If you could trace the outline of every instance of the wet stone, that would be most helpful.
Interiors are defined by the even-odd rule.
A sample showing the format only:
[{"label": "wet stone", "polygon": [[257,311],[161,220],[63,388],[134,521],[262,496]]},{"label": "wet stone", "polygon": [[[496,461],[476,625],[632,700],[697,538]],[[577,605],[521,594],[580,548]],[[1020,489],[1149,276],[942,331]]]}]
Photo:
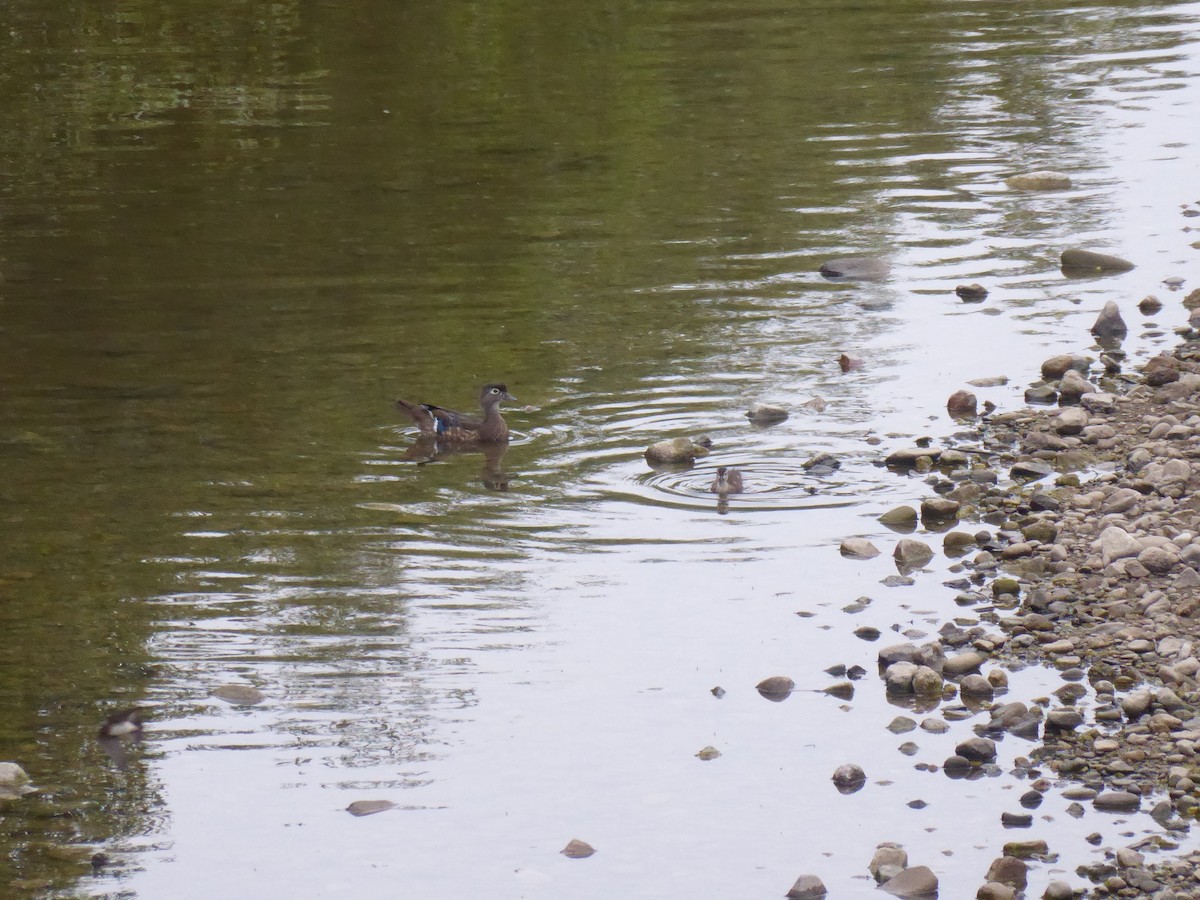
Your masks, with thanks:
[{"label": "wet stone", "polygon": [[918,866],[905,869],[884,883],[880,887],[884,892],[901,897],[920,897],[924,895],[935,895],[938,890],[938,879],[931,869],[925,866]]},{"label": "wet stone", "polygon": [[1001,823],[1004,828],[1028,828],[1032,826],[1033,818],[1031,814],[1023,813],[1002,812],[1001,817]]},{"label": "wet stone", "polygon": [[789,890],[785,896],[791,900],[819,900],[827,895],[827,890],[821,879],[817,875],[808,874],[800,876]]}]

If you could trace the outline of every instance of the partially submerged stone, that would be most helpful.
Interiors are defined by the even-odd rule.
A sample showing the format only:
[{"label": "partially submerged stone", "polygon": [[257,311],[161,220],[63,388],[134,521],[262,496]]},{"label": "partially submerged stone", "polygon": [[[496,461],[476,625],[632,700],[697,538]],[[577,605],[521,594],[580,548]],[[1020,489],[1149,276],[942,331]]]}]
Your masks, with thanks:
[{"label": "partially submerged stone", "polygon": [[890,271],[890,263],[885,259],[878,257],[863,256],[842,258],[828,261],[822,264],[820,268],[820,273],[827,278],[855,279],[860,280],[878,280],[887,276]]},{"label": "partially submerged stone", "polygon": [[978,403],[976,395],[966,390],[959,390],[952,394],[947,401],[947,410],[950,416],[956,418],[972,418],[977,415]]},{"label": "partially submerged stone", "polygon": [[236,706],[253,705],[265,700],[265,694],[260,690],[249,685],[231,684],[226,684],[215,688],[210,695]]},{"label": "partially submerged stone", "polygon": [[31,784],[31,778],[20,765],[14,762],[0,762],[0,799],[15,799],[25,794],[30,793],[36,790]]},{"label": "partially submerged stone", "polygon": [[703,761],[709,761],[720,757],[721,755],[720,751],[711,746],[706,746],[696,753],[696,757]]},{"label": "partially submerged stone", "polygon": [[696,458],[708,455],[708,449],[685,437],[678,437],[658,441],[648,447],[644,455],[647,462],[652,465],[657,464],[693,464]]},{"label": "partially submerged stone", "polygon": [[841,543],[839,550],[842,556],[854,559],[870,559],[878,556],[880,552],[876,546],[865,538],[848,538]]},{"label": "partially submerged stone", "polygon": [[1006,179],[1005,184],[1012,189],[1032,191],[1039,190],[1060,190],[1069,188],[1073,185],[1071,179],[1067,174],[1051,170],[1038,170],[1032,172],[1015,174]]},{"label": "partially submerged stone", "polygon": [[932,560],[934,553],[931,547],[924,542],[913,539],[906,538],[900,540],[895,547],[893,555],[898,565],[908,568],[920,568]]},{"label": "partially submerged stone", "polygon": [[895,896],[911,898],[918,898],[926,896],[936,896],[938,891],[938,879],[931,869],[925,866],[918,866],[905,869],[881,885],[880,889]]},{"label": "partially submerged stone", "polygon": [[795,687],[794,680],[787,676],[771,676],[757,683],[756,688],[760,694],[766,698],[777,702],[788,697]]},{"label": "partially submerged stone", "polygon": [[590,844],[578,839],[571,839],[565,847],[559,852],[563,855],[573,859],[579,859],[588,858],[597,851]]},{"label": "partially submerged stone", "polygon": [[811,874],[806,874],[798,878],[786,895],[789,900],[819,900],[827,895],[826,887],[818,876]]},{"label": "partially submerged stone", "polygon": [[352,802],[347,808],[348,812],[357,817],[361,817],[371,815],[391,809],[397,805],[394,802],[386,800],[364,800]]},{"label": "partially submerged stone", "polygon": [[778,405],[760,402],[754,402],[745,414],[753,424],[765,426],[785,421],[789,416],[788,410]]},{"label": "partially submerged stone", "polygon": [[877,518],[879,522],[890,528],[896,528],[904,530],[911,530],[916,527],[919,518],[917,510],[907,504],[889,510]]},{"label": "partially submerged stone", "polygon": [[977,283],[961,284],[955,287],[955,291],[956,295],[965,302],[981,302],[987,297],[988,291],[985,287]]},{"label": "partially submerged stone", "polygon": [[839,767],[832,776],[832,780],[840,793],[847,794],[856,792],[864,786],[866,778],[864,770],[856,764],[846,764]]},{"label": "partially submerged stone", "polygon": [[1128,327],[1121,315],[1120,310],[1115,301],[1109,300],[1105,304],[1097,319],[1091,328],[1091,332],[1100,338],[1123,338],[1128,332]]},{"label": "partially submerged stone", "polygon": [[1091,274],[1109,272],[1119,272],[1128,271],[1135,268],[1134,264],[1120,257],[1080,248],[1071,248],[1062,252],[1060,260],[1061,267],[1065,274]]}]

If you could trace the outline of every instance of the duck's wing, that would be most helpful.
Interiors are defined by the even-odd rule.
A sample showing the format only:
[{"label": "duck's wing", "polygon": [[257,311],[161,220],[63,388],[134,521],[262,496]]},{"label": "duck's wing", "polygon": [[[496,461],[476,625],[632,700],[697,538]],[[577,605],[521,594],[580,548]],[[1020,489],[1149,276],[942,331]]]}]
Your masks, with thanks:
[{"label": "duck's wing", "polygon": [[440,435],[451,434],[458,431],[474,433],[478,431],[482,423],[480,418],[456,411],[422,403],[423,408],[433,420],[434,433]]}]

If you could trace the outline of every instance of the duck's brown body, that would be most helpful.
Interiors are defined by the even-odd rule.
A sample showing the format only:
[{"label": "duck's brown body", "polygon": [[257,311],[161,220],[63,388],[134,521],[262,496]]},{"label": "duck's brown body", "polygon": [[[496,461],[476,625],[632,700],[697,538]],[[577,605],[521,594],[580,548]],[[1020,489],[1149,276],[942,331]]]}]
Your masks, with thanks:
[{"label": "duck's brown body", "polygon": [[733,493],[741,493],[744,487],[742,473],[736,468],[729,468],[722,466],[717,468],[717,475],[710,487],[710,491],[719,495],[724,496]]},{"label": "duck's brown body", "polygon": [[482,418],[429,404],[412,403],[403,399],[396,399],[396,408],[411,417],[423,434],[433,436],[439,441],[462,444],[469,443],[503,443],[509,440],[509,430],[500,412],[500,404],[505,401],[513,401],[517,398],[509,394],[504,383],[490,383],[481,388],[480,399]]}]

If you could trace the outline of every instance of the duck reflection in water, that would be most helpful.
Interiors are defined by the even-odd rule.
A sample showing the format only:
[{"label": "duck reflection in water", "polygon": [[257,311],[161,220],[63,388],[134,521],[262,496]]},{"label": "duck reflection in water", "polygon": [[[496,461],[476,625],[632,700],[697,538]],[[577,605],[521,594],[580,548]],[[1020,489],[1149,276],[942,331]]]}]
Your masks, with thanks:
[{"label": "duck reflection in water", "polygon": [[500,491],[507,490],[511,479],[502,470],[500,465],[508,446],[509,430],[500,412],[502,402],[512,402],[517,399],[508,393],[506,384],[496,382],[484,385],[480,390],[479,399],[482,415],[474,416],[430,404],[416,403],[397,398],[395,406],[415,422],[421,433],[417,441],[405,454],[405,458],[425,463],[469,452],[480,452],[484,457],[482,480],[487,488]]},{"label": "duck reflection in water", "polygon": [[483,443],[467,444],[439,441],[432,436],[423,434],[405,451],[403,458],[421,465],[444,460],[468,453],[476,453],[482,455],[483,461],[481,476],[483,483],[488,489],[498,491],[507,491],[513,478],[501,468],[501,462],[508,449],[507,443]]},{"label": "duck reflection in water", "polygon": [[98,740],[102,750],[111,758],[118,769],[124,771],[128,764],[126,741],[140,742],[143,732],[143,711],[138,708],[130,708],[110,715],[99,728]]}]

